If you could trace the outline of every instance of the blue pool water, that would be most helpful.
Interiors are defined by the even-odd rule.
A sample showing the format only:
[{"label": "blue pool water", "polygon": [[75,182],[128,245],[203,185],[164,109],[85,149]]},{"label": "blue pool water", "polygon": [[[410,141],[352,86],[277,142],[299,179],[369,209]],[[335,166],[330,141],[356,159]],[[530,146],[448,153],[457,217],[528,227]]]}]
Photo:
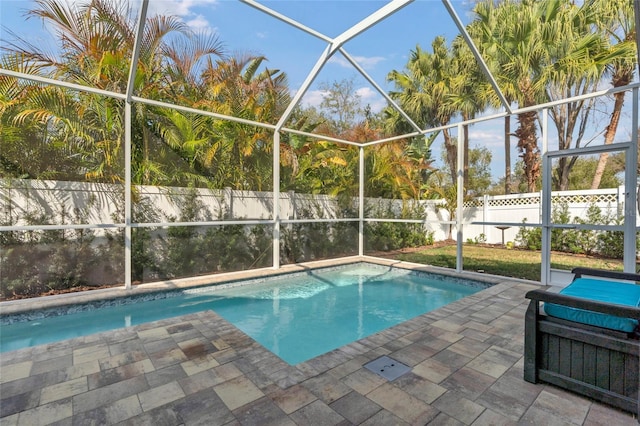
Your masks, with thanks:
[{"label": "blue pool water", "polygon": [[7,351],[206,310],[212,310],[292,365],[309,359],[447,304],[485,288],[486,284],[462,281],[438,275],[420,274],[401,269],[387,268],[376,265],[356,265],[272,278],[263,283],[222,289],[214,286],[164,294],[161,299],[128,302],[124,304],[28,321],[2,325],[0,336],[0,351]]}]

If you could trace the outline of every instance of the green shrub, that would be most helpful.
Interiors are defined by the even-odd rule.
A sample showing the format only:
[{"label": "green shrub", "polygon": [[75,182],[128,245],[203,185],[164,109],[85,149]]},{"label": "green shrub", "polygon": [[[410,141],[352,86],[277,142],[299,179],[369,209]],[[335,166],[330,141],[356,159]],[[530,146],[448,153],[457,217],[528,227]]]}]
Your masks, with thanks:
[{"label": "green shrub", "polygon": [[[524,248],[530,250],[541,250],[541,240],[542,232],[540,227],[533,228],[522,226],[519,230],[515,238],[515,244],[519,247]],[[526,224],[526,219],[524,219],[522,224]]]},{"label": "green shrub", "polygon": [[[357,223],[351,222],[317,222],[315,223],[293,223],[282,227],[280,240],[281,262],[286,263],[295,263],[327,258],[357,254],[358,227]],[[298,219],[313,219],[321,217],[323,213],[320,205],[316,204],[309,207],[298,209]],[[351,217],[354,213],[351,208],[343,207],[337,215]]]},{"label": "green shrub", "polygon": [[[51,290],[66,290],[80,287],[114,283],[111,274],[102,275],[102,281],[96,281],[98,267],[109,264],[108,260],[117,251],[121,258],[122,253],[108,236],[102,243],[97,243],[94,229],[64,229],[62,230],[38,230],[4,232],[0,233],[0,297],[4,298],[16,296],[36,296]],[[54,217],[41,209],[29,211],[23,214],[26,225],[67,224],[73,217],[73,223],[87,223],[89,211],[93,207],[90,202],[84,209],[74,209],[72,216],[64,207]],[[14,220],[10,217],[5,225],[11,225]]]},{"label": "green shrub", "polygon": [[[577,253],[583,253],[589,255],[596,254],[599,250],[599,238],[600,232],[592,230],[581,229],[576,231],[577,234],[576,239],[576,245],[578,246]],[[592,203],[587,210],[587,219],[582,219],[578,217],[574,218],[574,223],[579,224],[605,224],[609,222],[608,218],[604,217],[599,207]]]},{"label": "green shrub", "polygon": [[[581,253],[581,249],[578,240],[578,230],[567,228],[553,228],[551,236],[551,250],[563,252],[576,253]],[[564,202],[553,208],[552,213],[551,222],[554,224],[571,224],[571,219],[568,204]]]},{"label": "green shrub", "polygon": [[[624,233],[620,231],[604,231],[584,229],[553,229],[551,235],[551,250],[578,254],[599,255],[614,259],[622,259],[624,254]],[[621,212],[603,214],[600,208],[593,203],[588,207],[586,220],[576,217],[571,222],[569,218],[568,207],[564,203],[552,211],[552,223],[557,224],[566,224],[621,225],[625,222]],[[522,225],[515,239],[516,243],[519,247],[534,250],[541,250],[541,228],[529,228]],[[640,238],[636,236],[636,251],[640,246]]]},{"label": "green shrub", "polygon": [[[365,228],[365,249],[368,251],[387,251],[410,247],[418,247],[430,244],[433,244],[433,238],[434,232],[426,230],[423,224],[419,223],[385,222],[376,222],[368,222]],[[368,212],[366,216],[384,219],[424,219],[424,208],[418,203],[406,202],[398,215],[393,210],[391,204],[382,205],[377,203],[374,207],[369,206]]]},{"label": "green shrub", "polygon": [[[610,231],[604,232],[598,232],[597,238],[598,244],[598,253],[605,257],[622,259],[624,254],[624,233],[621,231]],[[605,215],[603,221],[606,223],[613,225],[622,225],[624,222],[624,217],[619,212],[615,216],[611,214]],[[636,247],[638,244],[638,240],[636,237]]]},{"label": "green shrub", "polygon": [[466,243],[469,244],[482,244],[486,243],[486,236],[484,233],[480,233],[480,234],[472,239],[471,238],[467,238]]}]

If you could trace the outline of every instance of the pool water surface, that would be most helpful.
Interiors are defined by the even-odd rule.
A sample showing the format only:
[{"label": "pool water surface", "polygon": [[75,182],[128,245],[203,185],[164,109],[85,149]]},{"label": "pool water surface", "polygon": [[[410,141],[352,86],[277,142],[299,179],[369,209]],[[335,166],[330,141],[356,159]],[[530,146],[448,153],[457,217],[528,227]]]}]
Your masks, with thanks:
[{"label": "pool water surface", "polygon": [[0,351],[6,351],[42,344],[206,310],[213,310],[218,314],[290,364],[297,364],[445,305],[486,288],[488,284],[433,274],[422,273],[370,264],[355,264],[275,277],[258,284],[249,284],[223,288],[211,286],[161,294],[154,300],[128,300],[119,305],[48,317],[10,324],[4,319],[0,335]]}]

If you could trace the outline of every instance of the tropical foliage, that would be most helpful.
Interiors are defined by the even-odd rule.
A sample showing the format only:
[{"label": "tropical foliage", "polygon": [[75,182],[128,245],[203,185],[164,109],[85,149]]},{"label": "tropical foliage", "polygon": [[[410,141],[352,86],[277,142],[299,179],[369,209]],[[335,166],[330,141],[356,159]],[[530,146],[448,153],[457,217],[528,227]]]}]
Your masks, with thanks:
[{"label": "tropical foliage", "polygon": [[[136,96],[230,116],[247,121],[233,121],[137,101],[132,109],[132,171],[134,183],[262,190],[272,190],[273,131],[250,122],[276,124],[291,100],[285,72],[266,68],[264,56],[238,53],[228,56],[216,35],[192,32],[177,16],[148,16],[133,84],[129,89],[128,73],[134,47],[135,21],[129,2],[37,0],[28,17],[42,20],[56,35],[61,51],[55,55],[23,40],[6,42],[1,60],[3,68],[123,94],[130,90]],[[625,0],[607,1],[589,0],[578,6],[568,0],[481,1],[476,2],[468,29],[507,100],[521,107],[586,93],[609,77],[614,88],[630,83],[635,67],[634,25],[631,5]],[[3,176],[121,182],[124,176],[124,100],[93,91],[76,91],[3,75],[0,79],[0,162]],[[466,120],[500,103],[462,37],[449,42],[438,36],[427,51],[417,44],[404,70],[392,70],[387,77],[397,87],[390,94],[421,127],[446,126],[453,118]],[[412,130],[391,107],[376,115],[361,104],[352,80],[320,83],[326,95],[319,109],[299,107],[288,121],[288,126],[361,143]],[[335,143],[288,134],[281,137],[281,167],[285,177],[282,189],[352,195],[357,181],[357,150]],[[368,195],[408,198],[431,197],[431,145],[438,133],[426,140],[406,140],[367,151]],[[557,130],[560,150],[581,146],[587,120],[595,107],[591,101],[582,100],[549,109]],[[537,113],[520,113],[516,130],[527,190],[534,191],[540,174]],[[457,150],[456,137],[447,128],[442,131],[447,171],[455,181]],[[554,172],[554,188],[567,189],[577,157],[561,158]],[[605,135],[605,144],[613,142],[625,93],[618,93]],[[598,187],[608,156],[601,155],[591,186]],[[465,155],[464,187],[470,191],[469,155]],[[464,153],[469,153],[468,126],[463,127]],[[507,154],[506,187],[510,187],[511,169]],[[505,155],[509,152],[508,135],[505,140]]]}]

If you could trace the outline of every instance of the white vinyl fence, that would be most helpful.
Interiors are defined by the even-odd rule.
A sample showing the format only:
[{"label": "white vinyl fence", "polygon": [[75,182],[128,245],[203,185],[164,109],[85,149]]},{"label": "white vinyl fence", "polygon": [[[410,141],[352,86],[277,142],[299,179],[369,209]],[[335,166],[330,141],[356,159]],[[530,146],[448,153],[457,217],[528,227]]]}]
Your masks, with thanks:
[{"label": "white vinyl fence", "polygon": [[[0,226],[20,225],[99,224],[124,223],[124,189],[123,185],[39,180],[0,179]],[[134,196],[134,221],[155,223],[181,220],[181,213],[190,202],[198,206],[197,221],[239,220],[267,220],[273,218],[273,200],[271,192],[175,188],[171,187],[136,186]],[[487,243],[499,243],[503,241],[503,231],[492,225],[478,225],[471,222],[498,222],[535,224],[541,221],[541,193],[527,193],[497,196],[485,196],[466,202],[463,215],[465,241],[484,238]],[[347,209],[333,196],[282,192],[280,198],[280,215],[282,219],[328,219],[345,217],[357,218],[357,198]],[[577,217],[585,219],[589,207],[595,204],[606,214],[614,215],[623,210],[624,187],[610,189],[556,192],[552,194],[553,206],[567,204],[571,218]],[[438,208],[439,200],[419,201],[420,219],[426,220],[426,228],[433,232],[435,240],[447,239],[449,225],[437,222],[449,221],[448,212]],[[398,216],[408,202],[400,200],[370,199],[365,199],[366,218],[377,218],[382,210]],[[513,241],[518,231],[518,225],[504,229],[504,242]]]}]

